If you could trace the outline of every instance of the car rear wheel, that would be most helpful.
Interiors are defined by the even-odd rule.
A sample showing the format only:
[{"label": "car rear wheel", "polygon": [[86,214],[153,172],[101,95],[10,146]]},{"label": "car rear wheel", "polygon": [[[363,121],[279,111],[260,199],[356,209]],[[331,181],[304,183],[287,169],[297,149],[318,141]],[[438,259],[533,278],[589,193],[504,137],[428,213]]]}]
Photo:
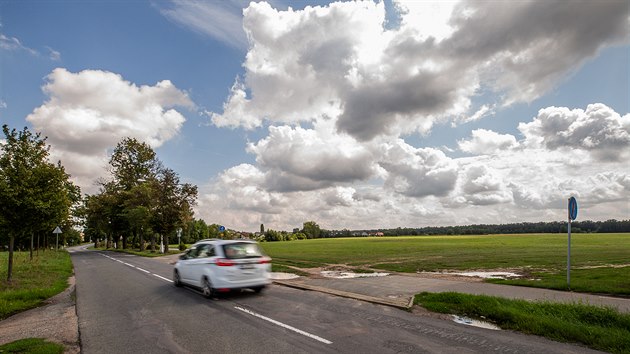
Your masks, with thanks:
[{"label": "car rear wheel", "polygon": [[181,287],[182,285],[181,279],[178,271],[176,270],[174,270],[173,275],[173,282],[176,287]]},{"label": "car rear wheel", "polygon": [[215,295],[215,291],[210,280],[206,277],[205,276],[202,280],[202,289],[203,295],[207,298],[213,298]]},{"label": "car rear wheel", "polygon": [[258,294],[262,292],[262,290],[266,287],[262,286],[258,286],[260,287],[255,287],[254,286],[253,291]]}]

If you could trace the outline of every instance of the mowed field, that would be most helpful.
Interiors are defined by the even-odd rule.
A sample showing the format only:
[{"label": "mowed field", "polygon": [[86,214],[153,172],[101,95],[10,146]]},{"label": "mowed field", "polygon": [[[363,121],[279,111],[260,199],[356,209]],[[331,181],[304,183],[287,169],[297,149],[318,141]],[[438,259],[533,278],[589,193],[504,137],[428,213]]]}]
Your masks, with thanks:
[{"label": "mowed field", "polygon": [[[282,242],[262,243],[262,247],[274,260],[274,264],[306,268],[343,264],[349,266],[399,272],[486,270],[511,270],[526,276],[521,280],[492,281],[566,290],[567,234],[518,234],[513,235],[419,236],[322,239]],[[571,290],[622,295],[630,295],[630,233],[611,234],[572,234],[571,261],[572,269]]]}]

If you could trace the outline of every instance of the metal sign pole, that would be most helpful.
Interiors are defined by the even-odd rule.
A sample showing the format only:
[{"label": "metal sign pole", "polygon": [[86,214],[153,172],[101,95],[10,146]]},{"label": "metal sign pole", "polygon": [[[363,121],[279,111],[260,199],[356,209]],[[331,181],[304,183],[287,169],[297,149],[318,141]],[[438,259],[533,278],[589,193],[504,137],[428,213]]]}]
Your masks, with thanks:
[{"label": "metal sign pole", "polygon": [[567,263],[567,286],[570,290],[570,270],[571,250],[571,221],[570,210],[569,208],[568,227],[568,242]]},{"label": "metal sign pole", "polygon": [[56,233],[56,250],[58,250],[58,237],[61,232],[62,234],[62,232],[58,225],[53,232],[55,235]]},{"label": "metal sign pole", "polygon": [[577,202],[574,196],[568,199],[568,240],[567,263],[567,286],[570,290],[570,271],[571,249],[571,226],[572,220],[576,220],[578,209]]}]

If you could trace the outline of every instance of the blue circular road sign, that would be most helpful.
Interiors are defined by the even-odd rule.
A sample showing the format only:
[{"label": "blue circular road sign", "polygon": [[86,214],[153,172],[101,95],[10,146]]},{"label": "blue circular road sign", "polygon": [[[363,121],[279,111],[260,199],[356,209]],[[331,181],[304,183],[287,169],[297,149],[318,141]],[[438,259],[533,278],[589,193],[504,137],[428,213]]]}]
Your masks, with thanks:
[{"label": "blue circular road sign", "polygon": [[219,226],[219,230],[220,232],[224,232],[225,231],[225,227],[223,226]]},{"label": "blue circular road sign", "polygon": [[576,199],[574,197],[570,197],[572,198],[569,198],[569,202],[568,207],[569,217],[571,220],[575,220],[577,216],[578,211],[578,207]]}]

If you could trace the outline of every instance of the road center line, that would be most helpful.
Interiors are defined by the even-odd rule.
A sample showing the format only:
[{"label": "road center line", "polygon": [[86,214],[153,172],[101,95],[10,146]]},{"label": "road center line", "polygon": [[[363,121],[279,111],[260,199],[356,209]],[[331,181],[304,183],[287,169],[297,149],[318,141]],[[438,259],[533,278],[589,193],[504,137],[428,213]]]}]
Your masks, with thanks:
[{"label": "road center line", "polygon": [[173,281],[167,278],[166,278],[154,273],[151,274],[153,275],[158,278],[159,278],[168,282],[171,282],[172,284]]},{"label": "road center line", "polygon": [[138,267],[136,267],[137,269],[143,272],[150,274],[151,272],[142,268]]},{"label": "road center line", "polygon": [[156,274],[144,269],[112,257],[103,254],[99,254],[105,257],[110,259],[128,266],[139,270],[147,274],[150,274],[165,281],[172,283],[173,281],[169,279]]},{"label": "road center line", "polygon": [[234,308],[241,311],[272,323],[284,328],[305,336],[316,340],[326,344],[332,344],[332,342],[328,340],[293,327],[259,314],[241,307],[235,306]]}]

